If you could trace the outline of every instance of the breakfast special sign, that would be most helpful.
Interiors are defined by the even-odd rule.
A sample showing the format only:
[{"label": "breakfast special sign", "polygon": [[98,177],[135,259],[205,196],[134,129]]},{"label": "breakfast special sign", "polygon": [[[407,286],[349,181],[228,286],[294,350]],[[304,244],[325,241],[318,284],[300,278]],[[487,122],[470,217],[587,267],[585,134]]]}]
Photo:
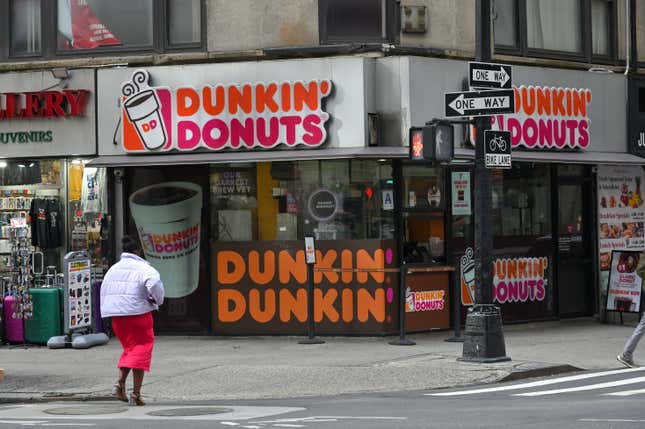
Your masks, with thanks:
[{"label": "breakfast special sign", "polygon": [[149,86],[150,75],[144,70],[135,70],[130,81],[121,84],[122,99],[121,112],[123,149],[127,152],[134,153],[205,150],[210,151],[233,149],[273,148],[278,145],[318,147],[328,139],[325,125],[331,116],[323,108],[323,99],[331,94],[333,86],[331,80],[321,80],[232,84],[213,84],[197,88],[188,86],[174,88]]}]

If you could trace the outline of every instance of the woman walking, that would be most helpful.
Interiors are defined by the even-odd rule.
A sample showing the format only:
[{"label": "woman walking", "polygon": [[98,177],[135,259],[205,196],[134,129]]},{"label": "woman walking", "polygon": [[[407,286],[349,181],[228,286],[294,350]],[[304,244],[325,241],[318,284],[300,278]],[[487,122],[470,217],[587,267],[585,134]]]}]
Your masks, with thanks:
[{"label": "woman walking", "polygon": [[133,389],[129,399],[130,405],[142,406],[146,404],[141,398],[141,388],[145,371],[149,371],[154,343],[154,336],[152,311],[157,310],[164,300],[164,288],[157,270],[142,258],[143,254],[138,241],[126,235],[122,240],[123,253],[120,260],[108,270],[102,283],[100,304],[102,317],[111,317],[113,331],[121,343],[123,352],[118,363],[119,378],[113,389],[113,394],[121,401],[128,402],[126,391],[126,380],[131,370],[133,374]]}]

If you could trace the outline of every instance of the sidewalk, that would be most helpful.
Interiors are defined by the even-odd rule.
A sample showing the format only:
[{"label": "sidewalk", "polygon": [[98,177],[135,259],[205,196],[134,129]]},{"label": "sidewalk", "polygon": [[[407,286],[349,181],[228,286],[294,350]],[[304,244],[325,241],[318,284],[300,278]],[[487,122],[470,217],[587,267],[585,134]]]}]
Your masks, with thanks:
[{"label": "sidewalk", "polygon": [[[619,367],[616,357],[634,326],[603,325],[589,318],[565,321],[504,326],[507,355],[513,358],[511,362],[492,364],[475,364],[456,361],[462,354],[462,344],[445,342],[452,331],[435,332],[409,336],[417,342],[416,346],[392,346],[387,343],[394,338],[362,338],[328,337],[323,345],[300,345],[297,337],[157,337],[152,372],[145,377],[143,395],[150,401],[193,401],[277,398],[428,389],[498,381],[513,373],[529,370],[562,370],[563,364],[583,369],[602,369]],[[115,366],[120,354],[120,345],[115,338],[108,345],[85,350],[50,350],[45,347],[0,346],[0,365],[5,371],[5,380],[0,383],[0,401],[59,399],[66,397],[81,399],[103,398],[109,394],[117,373]]]}]

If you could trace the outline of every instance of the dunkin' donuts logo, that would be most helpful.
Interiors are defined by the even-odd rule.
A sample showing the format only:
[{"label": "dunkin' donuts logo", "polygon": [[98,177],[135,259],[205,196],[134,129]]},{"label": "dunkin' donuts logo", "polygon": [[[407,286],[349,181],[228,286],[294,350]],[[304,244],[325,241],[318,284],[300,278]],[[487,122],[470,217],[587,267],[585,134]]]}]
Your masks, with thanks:
[{"label": "dunkin' donuts logo", "polygon": [[146,233],[140,230],[141,239],[146,253],[167,254],[175,256],[178,255],[182,256],[187,252],[193,250],[199,244],[200,234],[200,225],[195,225],[191,227],[175,233],[157,234]]},{"label": "dunkin' donuts logo", "polygon": [[[493,301],[500,304],[509,303],[541,302],[545,300],[548,278],[549,258],[542,256],[537,257],[515,257],[495,259],[493,263]],[[460,267],[461,289],[461,297],[462,305],[469,306],[475,304],[475,270],[474,251],[469,246],[461,260]]]},{"label": "dunkin' donuts logo", "polygon": [[[591,122],[589,116],[592,99],[592,90],[584,88],[573,88],[534,86],[524,86],[514,87],[515,107],[515,113],[511,115],[497,115],[492,117],[491,129],[511,132],[511,147],[516,148],[523,147],[529,149],[588,149],[590,144],[590,130]],[[471,141],[474,145],[474,127],[471,127]]]},{"label": "dunkin' donuts logo", "polygon": [[126,152],[142,152],[191,151],[199,149],[214,151],[230,149],[272,148],[278,145],[318,147],[325,142],[327,135],[325,125],[331,116],[323,110],[323,99],[331,94],[333,86],[329,80],[235,84],[226,85],[216,84],[197,88],[185,86],[172,89],[165,87],[149,87],[149,72],[137,69],[129,82],[122,84],[122,146]]}]

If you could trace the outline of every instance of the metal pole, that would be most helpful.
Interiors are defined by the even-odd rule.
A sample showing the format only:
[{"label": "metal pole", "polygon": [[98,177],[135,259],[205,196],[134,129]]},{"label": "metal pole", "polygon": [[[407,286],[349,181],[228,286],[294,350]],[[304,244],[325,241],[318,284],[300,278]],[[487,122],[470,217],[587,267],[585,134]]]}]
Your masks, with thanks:
[{"label": "metal pole", "polygon": [[[484,143],[484,131],[491,128],[491,117],[479,117],[475,119],[476,135],[475,162],[475,194],[474,203],[475,237],[475,303],[469,310],[467,317],[462,360],[477,362],[492,362],[510,360],[506,355],[502,326],[501,311],[493,305],[492,264],[493,241],[491,215],[491,174],[485,166]],[[476,61],[489,62],[492,56],[491,47],[491,0],[477,0],[476,7]]]},{"label": "metal pole", "polygon": [[453,273],[452,276],[453,280],[452,305],[453,320],[454,330],[453,336],[446,339],[445,342],[464,342],[464,337],[461,336],[461,291],[460,276]]},{"label": "metal pole", "polygon": [[405,346],[416,345],[415,342],[406,338],[405,325],[405,321],[406,291],[406,277],[407,265],[404,260],[401,264],[399,275],[399,305],[399,339],[389,342],[390,345],[401,345]]},{"label": "metal pole", "polygon": [[307,327],[308,334],[308,338],[303,340],[299,341],[299,344],[322,344],[326,342],[315,337],[314,302],[314,279],[313,281],[314,273],[314,264],[307,264],[308,280],[308,297],[307,301],[308,307],[307,315],[308,321],[308,329]]}]

